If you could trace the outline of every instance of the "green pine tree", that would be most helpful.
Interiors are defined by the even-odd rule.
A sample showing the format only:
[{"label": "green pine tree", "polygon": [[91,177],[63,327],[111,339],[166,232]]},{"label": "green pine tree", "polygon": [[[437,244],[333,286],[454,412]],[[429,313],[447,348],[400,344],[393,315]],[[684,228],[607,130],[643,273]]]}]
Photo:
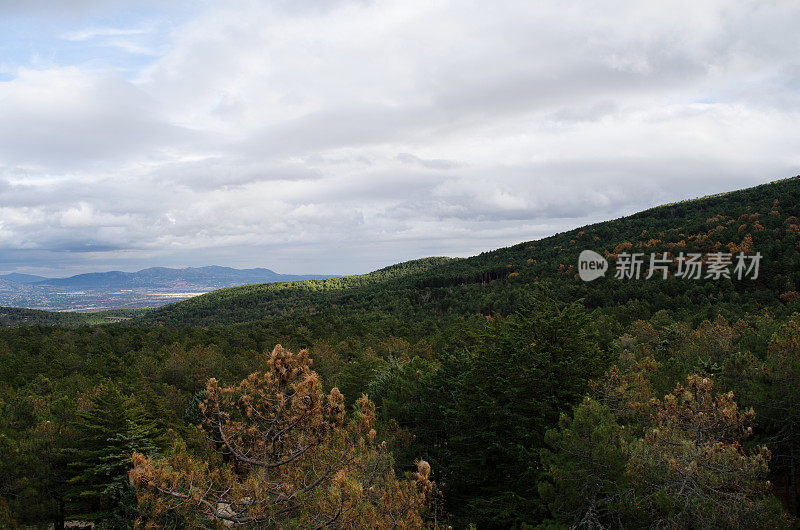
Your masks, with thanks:
[{"label": "green pine tree", "polygon": [[109,528],[121,528],[130,527],[135,517],[136,500],[126,475],[131,466],[130,458],[134,451],[152,455],[158,450],[154,428],[143,409],[132,397],[124,395],[116,385],[106,384],[99,387],[89,409],[79,414],[75,427],[79,434],[76,445],[65,450],[71,472],[69,497],[81,513]]},{"label": "green pine tree", "polygon": [[606,366],[605,357],[598,346],[589,316],[579,303],[559,304],[542,288],[519,312],[490,324],[473,350],[442,359],[442,367],[422,383],[428,387],[417,404],[418,418],[409,426],[427,452],[425,456],[438,470],[446,501],[458,524],[476,523],[480,528],[509,528],[539,521],[547,511],[538,494],[537,483],[544,473],[538,461],[546,430],[556,425],[560,413],[567,410],[587,393],[589,380],[600,375]]}]

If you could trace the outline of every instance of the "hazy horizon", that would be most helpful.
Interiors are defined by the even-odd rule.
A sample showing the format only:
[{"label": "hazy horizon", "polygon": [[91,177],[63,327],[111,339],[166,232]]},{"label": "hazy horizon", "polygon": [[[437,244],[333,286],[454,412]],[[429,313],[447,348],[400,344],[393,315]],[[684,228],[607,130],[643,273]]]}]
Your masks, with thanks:
[{"label": "hazy horizon", "polygon": [[300,276],[305,275],[323,275],[326,273],[304,272],[297,272],[299,273],[289,272],[277,271],[269,267],[246,267],[242,268],[234,267],[229,267],[225,265],[209,264],[210,265],[177,267],[165,267],[158,265],[135,269],[127,270],[118,269],[108,270],[94,270],[76,273],[63,276],[49,276],[16,271],[0,272],[0,276],[5,276],[13,274],[20,274],[25,275],[38,276],[49,279],[58,279],[86,274],[101,273],[120,272],[129,274],[134,273],[141,272],[145,270],[159,268],[164,268],[176,270],[193,269],[198,269],[214,267],[231,268],[237,270],[265,269],[279,274],[296,275]]}]

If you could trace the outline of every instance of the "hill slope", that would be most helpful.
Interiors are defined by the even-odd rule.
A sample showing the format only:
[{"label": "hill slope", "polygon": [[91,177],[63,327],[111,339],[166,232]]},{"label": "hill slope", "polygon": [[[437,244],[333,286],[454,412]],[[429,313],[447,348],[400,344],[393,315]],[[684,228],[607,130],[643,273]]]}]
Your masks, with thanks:
[{"label": "hill slope", "polygon": [[356,297],[363,292],[381,292],[386,288],[397,283],[405,284],[404,278],[415,278],[419,275],[455,260],[444,257],[433,257],[401,263],[363,275],[345,277],[254,285],[224,289],[174,304],[156,313],[142,317],[146,321],[177,325],[188,324],[198,324],[245,323],[259,320],[267,316],[284,316],[299,311],[309,314],[318,314],[332,310],[336,307],[353,306]]},{"label": "hill slope", "polygon": [[[432,319],[462,318],[468,315],[512,312],[538,282],[549,281],[557,297],[565,300],[584,299],[588,307],[612,310],[621,321],[645,317],[660,309],[679,311],[689,320],[699,321],[715,311],[735,313],[763,311],[764,306],[781,312],[797,305],[800,279],[800,220],[800,176],[747,189],[657,207],[627,217],[579,228],[536,241],[522,243],[464,259],[422,260],[399,265],[402,275],[392,267],[365,276],[230,288],[160,308],[143,316],[144,321],[173,325],[194,324],[206,325],[255,322],[268,318],[301,317],[311,325],[323,325],[332,321],[368,319],[385,321],[385,325],[428,326]],[[680,252],[714,253],[730,252],[761,253],[761,264],[758,279],[681,279],[619,280],[613,277],[617,255],[623,252],[675,256]],[[589,284],[580,280],[576,271],[578,255],[584,249],[592,249],[610,259],[611,273]]]},{"label": "hill slope", "polygon": [[19,283],[24,283],[29,284],[48,280],[48,278],[41,276],[18,273],[9,273],[11,274],[0,275],[0,280],[6,280]]}]

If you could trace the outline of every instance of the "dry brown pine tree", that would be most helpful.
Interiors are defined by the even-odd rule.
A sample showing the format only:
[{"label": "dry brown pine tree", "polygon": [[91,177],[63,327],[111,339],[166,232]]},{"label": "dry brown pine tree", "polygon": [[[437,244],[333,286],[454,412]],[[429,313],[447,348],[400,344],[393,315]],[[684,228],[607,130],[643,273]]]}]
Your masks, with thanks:
[{"label": "dry brown pine tree", "polygon": [[158,527],[170,519],[181,518],[191,526],[214,527],[237,525],[258,528],[420,528],[434,525],[424,521],[427,500],[431,498],[435,486],[430,480],[430,466],[425,462],[418,462],[416,474],[408,480],[396,478],[386,446],[375,442],[374,405],[363,395],[358,401],[353,418],[346,418],[343,395],[335,388],[325,395],[307,351],[303,350],[296,355],[277,345],[269,356],[265,370],[252,374],[237,385],[225,387],[212,378],[207,385],[207,398],[201,407],[210,450],[206,459],[193,456],[183,447],[178,447],[165,457],[153,459],[135,453],[130,478],[136,489],[142,514],[139,526]]},{"label": "dry brown pine tree", "polygon": [[780,515],[774,500],[770,498],[767,478],[770,452],[764,445],[746,450],[742,444],[752,433],[753,409],[740,411],[732,393],[715,393],[712,378],[695,374],[688,377],[685,384],[678,384],[674,391],[655,403],[651,425],[645,430],[643,439],[633,447],[627,471],[638,486],[637,505],[654,516],[656,527],[709,528],[746,528],[779,527],[787,524]]}]

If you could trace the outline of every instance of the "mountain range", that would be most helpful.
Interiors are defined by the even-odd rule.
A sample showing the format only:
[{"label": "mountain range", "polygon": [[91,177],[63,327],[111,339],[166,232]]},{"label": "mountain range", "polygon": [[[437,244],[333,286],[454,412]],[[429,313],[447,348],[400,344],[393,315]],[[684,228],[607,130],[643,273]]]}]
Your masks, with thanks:
[{"label": "mountain range", "polygon": [[18,273],[9,273],[11,274],[0,275],[0,280],[2,280],[20,283],[27,284],[35,283],[45,281],[51,279],[46,277],[34,275]]},{"label": "mountain range", "polygon": [[301,275],[281,274],[265,268],[239,269],[217,266],[181,268],[152,267],[135,272],[113,271],[81,274],[62,278],[54,278],[18,273],[0,275],[0,306],[56,310],[77,310],[82,311],[117,308],[154,307],[202,293],[224,288],[257,283],[291,282],[301,280],[331,278],[327,275]]}]

